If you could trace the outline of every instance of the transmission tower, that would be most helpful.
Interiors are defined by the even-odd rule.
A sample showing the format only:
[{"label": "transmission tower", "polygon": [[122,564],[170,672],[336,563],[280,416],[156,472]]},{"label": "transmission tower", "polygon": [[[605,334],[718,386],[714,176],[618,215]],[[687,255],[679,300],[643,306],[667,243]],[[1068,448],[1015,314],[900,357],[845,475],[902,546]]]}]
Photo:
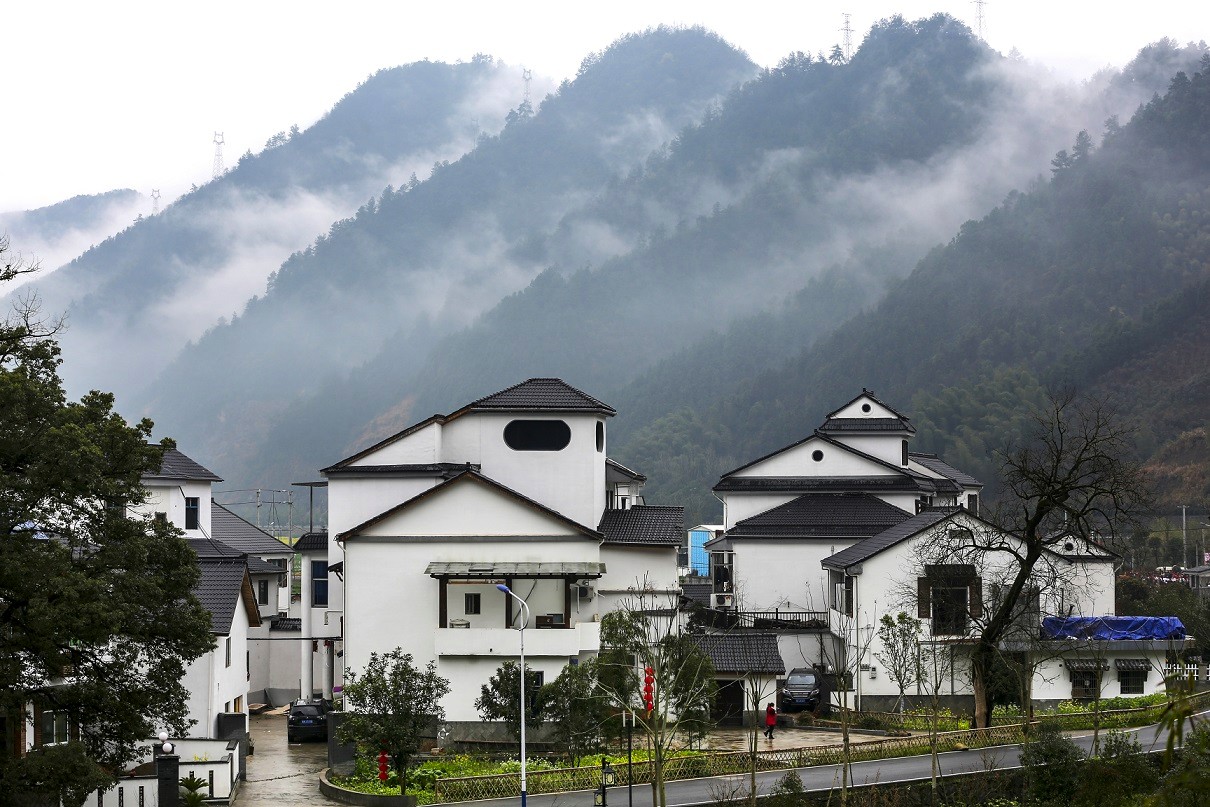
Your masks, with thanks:
[{"label": "transmission tower", "polygon": [[524,95],[523,100],[528,106],[530,99],[530,85],[532,78],[532,70],[526,68],[522,68],[522,77],[524,84]]},{"label": "transmission tower", "polygon": [[977,34],[980,39],[984,39],[985,23],[984,10],[987,0],[973,0],[973,4],[976,6],[977,12],[976,22]]},{"label": "transmission tower", "polygon": [[214,138],[215,150],[213,166],[213,178],[217,179],[224,173],[224,166],[222,150],[224,143],[224,134],[221,132],[214,132]]},{"label": "transmission tower", "polygon": [[846,62],[850,60],[852,56],[852,35],[853,31],[850,21],[851,15],[848,13],[842,13],[844,23],[840,31],[843,35],[843,51]]},{"label": "transmission tower", "polygon": [[153,216],[158,213],[160,198],[161,200],[161,194],[159,189],[153,189],[151,193],[151,197],[153,204]]}]

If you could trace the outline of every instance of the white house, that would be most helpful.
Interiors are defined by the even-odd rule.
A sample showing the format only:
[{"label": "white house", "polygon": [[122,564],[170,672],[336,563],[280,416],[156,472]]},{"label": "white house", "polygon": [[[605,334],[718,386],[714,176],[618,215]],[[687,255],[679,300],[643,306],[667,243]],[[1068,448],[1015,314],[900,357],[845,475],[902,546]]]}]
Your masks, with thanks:
[{"label": "white house", "polygon": [[[969,703],[970,686],[963,651],[988,606],[999,597],[1008,571],[1001,554],[973,549],[963,536],[982,536],[1012,545],[1013,539],[978,517],[982,483],[930,454],[912,452],[908,445],[915,433],[910,419],[866,391],[826,416],[824,423],[806,438],[724,474],[713,490],[724,503],[724,534],[706,543],[711,563],[711,607],[727,615],[725,623],[763,630],[776,625],[779,648],[787,667],[818,665],[857,672],[851,688],[859,706],[890,709],[898,693],[879,659],[885,655],[876,635],[880,616],[905,611],[923,620],[927,650],[941,649],[954,659],[945,694],[954,705]],[[1038,570],[1038,588],[1006,652],[1026,653],[1035,672],[1033,698],[1044,701],[1078,697],[1086,690],[1087,677],[1076,675],[1093,645],[1038,641],[1039,621],[1047,614],[1093,616],[1114,614],[1115,555],[1094,544],[1073,539],[1045,557]],[[1098,667],[1117,665],[1134,692],[1143,666],[1158,670],[1143,682],[1147,693],[1159,686],[1157,645],[1126,642],[1097,643]]]},{"label": "white house", "polygon": [[[530,614],[525,635],[527,664],[548,682],[565,667],[598,652],[600,616],[639,590],[676,599],[678,590],[675,552],[684,539],[683,508],[646,506],[640,494],[645,477],[607,458],[607,420],[616,413],[611,407],[556,378],[534,378],[480,399],[448,415],[436,415],[322,470],[328,481],[330,535],[324,556],[309,548],[309,559],[326,590],[326,606],[313,608],[308,635],[339,636],[332,645],[349,669],[362,669],[372,653],[400,647],[422,665],[433,659],[453,688],[442,705],[456,732],[480,725],[472,702],[501,663],[519,657],[519,607],[496,586],[503,583],[527,602]],[[338,622],[344,634],[322,633]],[[340,570],[321,580],[320,570]]]}]

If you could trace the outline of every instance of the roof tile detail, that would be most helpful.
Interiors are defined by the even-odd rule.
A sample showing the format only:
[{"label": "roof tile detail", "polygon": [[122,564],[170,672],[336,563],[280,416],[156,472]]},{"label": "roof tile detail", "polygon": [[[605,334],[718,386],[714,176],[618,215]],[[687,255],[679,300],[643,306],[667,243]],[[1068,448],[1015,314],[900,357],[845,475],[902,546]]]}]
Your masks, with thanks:
[{"label": "roof tile detail", "polygon": [[910,518],[909,514],[872,495],[852,493],[807,493],[789,502],[739,522],[726,533],[727,539],[742,538],[869,537]]},{"label": "roof tile detail", "polygon": [[635,505],[628,509],[604,511],[598,530],[603,534],[605,543],[661,545],[678,546],[686,542],[686,533],[684,525],[684,507],[675,506]]},{"label": "roof tile detail", "polygon": [[692,635],[692,639],[709,658],[718,673],[754,673],[785,674],[785,666],[778,651],[775,634],[738,632],[732,633]]},{"label": "roof tile detail", "polygon": [[576,411],[597,412],[613,416],[617,412],[611,407],[557,378],[532,378],[513,386],[482,398],[468,405],[467,410],[501,410]]},{"label": "roof tile detail", "polygon": [[165,450],[159,471],[143,474],[143,479],[155,479],[201,481],[222,482],[221,478],[178,450],[174,448]]}]

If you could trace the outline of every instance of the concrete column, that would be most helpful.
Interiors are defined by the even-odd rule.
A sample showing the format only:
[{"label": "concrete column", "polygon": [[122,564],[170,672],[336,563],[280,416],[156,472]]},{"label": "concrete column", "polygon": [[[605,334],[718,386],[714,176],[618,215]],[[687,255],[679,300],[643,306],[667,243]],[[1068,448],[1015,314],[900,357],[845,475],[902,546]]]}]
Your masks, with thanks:
[{"label": "concrete column", "polygon": [[312,585],[310,565],[312,558],[308,555],[302,554],[300,615],[301,619],[300,688],[300,697],[310,699],[314,693],[312,640],[313,634],[311,610],[312,594]]},{"label": "concrete column", "polygon": [[334,649],[334,644],[329,640],[321,643],[321,666],[322,696],[326,699],[332,699],[333,675]]}]

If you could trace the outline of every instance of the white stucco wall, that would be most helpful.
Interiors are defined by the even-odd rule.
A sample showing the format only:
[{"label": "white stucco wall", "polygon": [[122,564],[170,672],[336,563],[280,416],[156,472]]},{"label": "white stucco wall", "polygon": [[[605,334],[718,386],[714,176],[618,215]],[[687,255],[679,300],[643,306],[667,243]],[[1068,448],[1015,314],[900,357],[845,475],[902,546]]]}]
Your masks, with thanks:
[{"label": "white stucco wall", "polygon": [[440,423],[432,422],[418,429],[410,435],[396,440],[368,455],[349,464],[353,467],[379,465],[428,464],[442,462],[442,427]]},{"label": "white stucco wall", "polygon": [[[169,522],[185,531],[187,537],[198,538],[211,536],[211,483],[200,481],[165,482],[156,481],[143,484],[148,494],[144,504],[131,508],[131,515],[141,516],[164,512]],[[185,497],[195,497],[199,499],[199,529],[185,530]]]},{"label": "white stucco wall", "polygon": [[[736,477],[785,476],[818,476],[837,477],[885,475],[889,470],[883,465],[853,454],[833,444],[813,436],[800,444],[772,456],[735,474]],[[822,451],[822,457],[818,462],[812,458],[815,451]]]},{"label": "white stucco wall", "polygon": [[736,606],[742,610],[827,610],[826,574],[820,566],[822,559],[851,545],[854,541],[835,540],[821,541],[764,539],[734,540],[734,589],[737,596]]},{"label": "white stucco wall", "polygon": [[[247,712],[247,697],[249,690],[247,659],[249,630],[248,613],[240,597],[228,635],[215,635],[215,648],[191,664],[186,670],[183,683],[190,693],[188,701],[189,717],[197,722],[187,732],[188,737],[203,738],[213,737],[217,716],[224,711],[225,704],[229,704],[233,710],[236,698],[242,698],[242,711]],[[226,662],[227,639],[230,638],[230,666]]]}]

